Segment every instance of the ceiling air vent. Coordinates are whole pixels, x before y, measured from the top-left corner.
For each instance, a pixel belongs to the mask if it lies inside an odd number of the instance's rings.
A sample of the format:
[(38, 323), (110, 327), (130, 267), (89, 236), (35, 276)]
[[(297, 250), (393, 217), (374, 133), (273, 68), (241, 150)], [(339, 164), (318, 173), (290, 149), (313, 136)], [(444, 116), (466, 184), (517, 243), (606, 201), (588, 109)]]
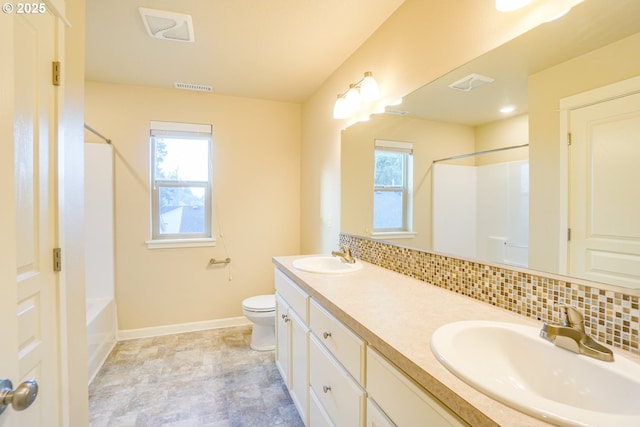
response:
[(474, 73), (473, 73), (447, 86), (456, 90), (467, 92), (471, 91), (479, 87), (494, 81), (494, 79), (489, 77), (484, 76)]
[(385, 107), (385, 113), (388, 114), (396, 115), (400, 116), (404, 116), (410, 113), (407, 111), (395, 109), (392, 109), (387, 107), (386, 109)]
[(139, 10), (141, 17), (149, 36), (160, 39), (187, 42), (194, 42), (194, 36), (192, 19), (190, 15), (183, 14), (167, 11), (145, 8), (140, 7)]
[(186, 83), (175, 82), (174, 85), (175, 89), (179, 89), (196, 91), (205, 92), (212, 92), (213, 88), (210, 86), (200, 84), (196, 84)]

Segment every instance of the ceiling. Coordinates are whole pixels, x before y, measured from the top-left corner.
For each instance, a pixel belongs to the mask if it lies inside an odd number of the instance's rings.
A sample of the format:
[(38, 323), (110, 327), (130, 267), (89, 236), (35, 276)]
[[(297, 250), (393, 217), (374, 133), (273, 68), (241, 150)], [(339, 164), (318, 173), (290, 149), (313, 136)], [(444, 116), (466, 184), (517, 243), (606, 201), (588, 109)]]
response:
[[(334, 71), (402, 4), (403, 0), (130, 0), (86, 0), (86, 80), (93, 81), (172, 88), (175, 82), (212, 86), (214, 93), (237, 96), (301, 103), (311, 96)], [(191, 15), (193, 23), (195, 39), (193, 43), (152, 38), (147, 33), (139, 12), (139, 7), (163, 10)]]
[[(543, 24), (509, 42), (430, 83), (404, 98), (402, 105), (388, 108), (391, 113), (406, 115), (427, 119), (475, 126), (504, 118), (498, 108), (507, 104), (517, 107), (512, 116), (528, 112), (528, 79), (530, 75), (633, 34), (640, 32), (640, 0), (618, 0), (614, 2), (597, 0), (584, 2), (574, 7), (571, 12), (558, 20)], [(468, 92), (463, 92), (451, 89), (447, 86), (472, 73), (490, 77), (495, 81)]]

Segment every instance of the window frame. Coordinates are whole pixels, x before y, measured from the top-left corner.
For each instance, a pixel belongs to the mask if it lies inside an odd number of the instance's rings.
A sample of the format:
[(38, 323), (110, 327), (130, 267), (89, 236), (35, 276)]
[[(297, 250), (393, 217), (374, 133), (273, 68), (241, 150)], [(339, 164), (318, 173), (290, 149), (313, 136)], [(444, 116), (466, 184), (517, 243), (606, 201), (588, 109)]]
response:
[[(175, 122), (152, 121), (150, 125), (149, 143), (150, 163), (150, 239), (146, 243), (148, 248), (153, 249), (157, 248), (186, 247), (215, 246), (215, 239), (213, 233), (213, 166), (212, 162), (213, 148), (212, 125)], [(207, 163), (208, 177), (207, 181), (157, 179), (156, 138), (166, 138), (207, 140), (208, 156)], [(202, 187), (204, 195), (204, 229), (202, 233), (160, 233), (160, 194), (162, 189), (173, 188), (185, 188), (188, 187)]]
[[(372, 215), (372, 236), (395, 237), (411, 237), (415, 235), (412, 230), (412, 218), (413, 202), (412, 198), (413, 188), (413, 144), (408, 142), (374, 139), (374, 175), (373, 192)], [(377, 228), (375, 225), (375, 196), (376, 192), (400, 192), (402, 195), (402, 225), (399, 227)], [(385, 152), (398, 153), (402, 154), (403, 172), (403, 185), (381, 186), (375, 184), (375, 158), (377, 152)]]

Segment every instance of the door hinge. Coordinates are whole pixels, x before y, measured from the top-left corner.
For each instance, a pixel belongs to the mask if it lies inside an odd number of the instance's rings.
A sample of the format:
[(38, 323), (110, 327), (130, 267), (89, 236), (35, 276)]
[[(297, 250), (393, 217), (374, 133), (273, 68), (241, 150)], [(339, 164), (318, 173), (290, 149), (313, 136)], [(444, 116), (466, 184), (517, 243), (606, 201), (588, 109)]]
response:
[(567, 241), (570, 241), (571, 239), (571, 230), (572, 229), (568, 228), (567, 233)]
[(568, 145), (571, 145), (572, 143), (572, 134), (569, 132), (567, 135), (567, 141)]
[(52, 64), (52, 84), (55, 86), (60, 86), (61, 80), (61, 63), (58, 61), (53, 61)]
[(53, 268), (55, 272), (59, 272), (62, 270), (61, 255), (61, 248), (54, 248), (53, 251)]

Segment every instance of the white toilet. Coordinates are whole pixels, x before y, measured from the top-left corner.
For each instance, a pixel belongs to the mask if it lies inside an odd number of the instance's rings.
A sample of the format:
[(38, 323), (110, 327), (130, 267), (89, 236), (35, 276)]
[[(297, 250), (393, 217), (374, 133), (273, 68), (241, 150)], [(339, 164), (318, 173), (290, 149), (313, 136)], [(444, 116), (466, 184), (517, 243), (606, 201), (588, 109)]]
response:
[(275, 295), (271, 294), (269, 295), (261, 295), (248, 298), (242, 301), (242, 307), (243, 313), (253, 324), (253, 328), (250, 346), (253, 350), (263, 351), (275, 349), (275, 314), (276, 310)]

